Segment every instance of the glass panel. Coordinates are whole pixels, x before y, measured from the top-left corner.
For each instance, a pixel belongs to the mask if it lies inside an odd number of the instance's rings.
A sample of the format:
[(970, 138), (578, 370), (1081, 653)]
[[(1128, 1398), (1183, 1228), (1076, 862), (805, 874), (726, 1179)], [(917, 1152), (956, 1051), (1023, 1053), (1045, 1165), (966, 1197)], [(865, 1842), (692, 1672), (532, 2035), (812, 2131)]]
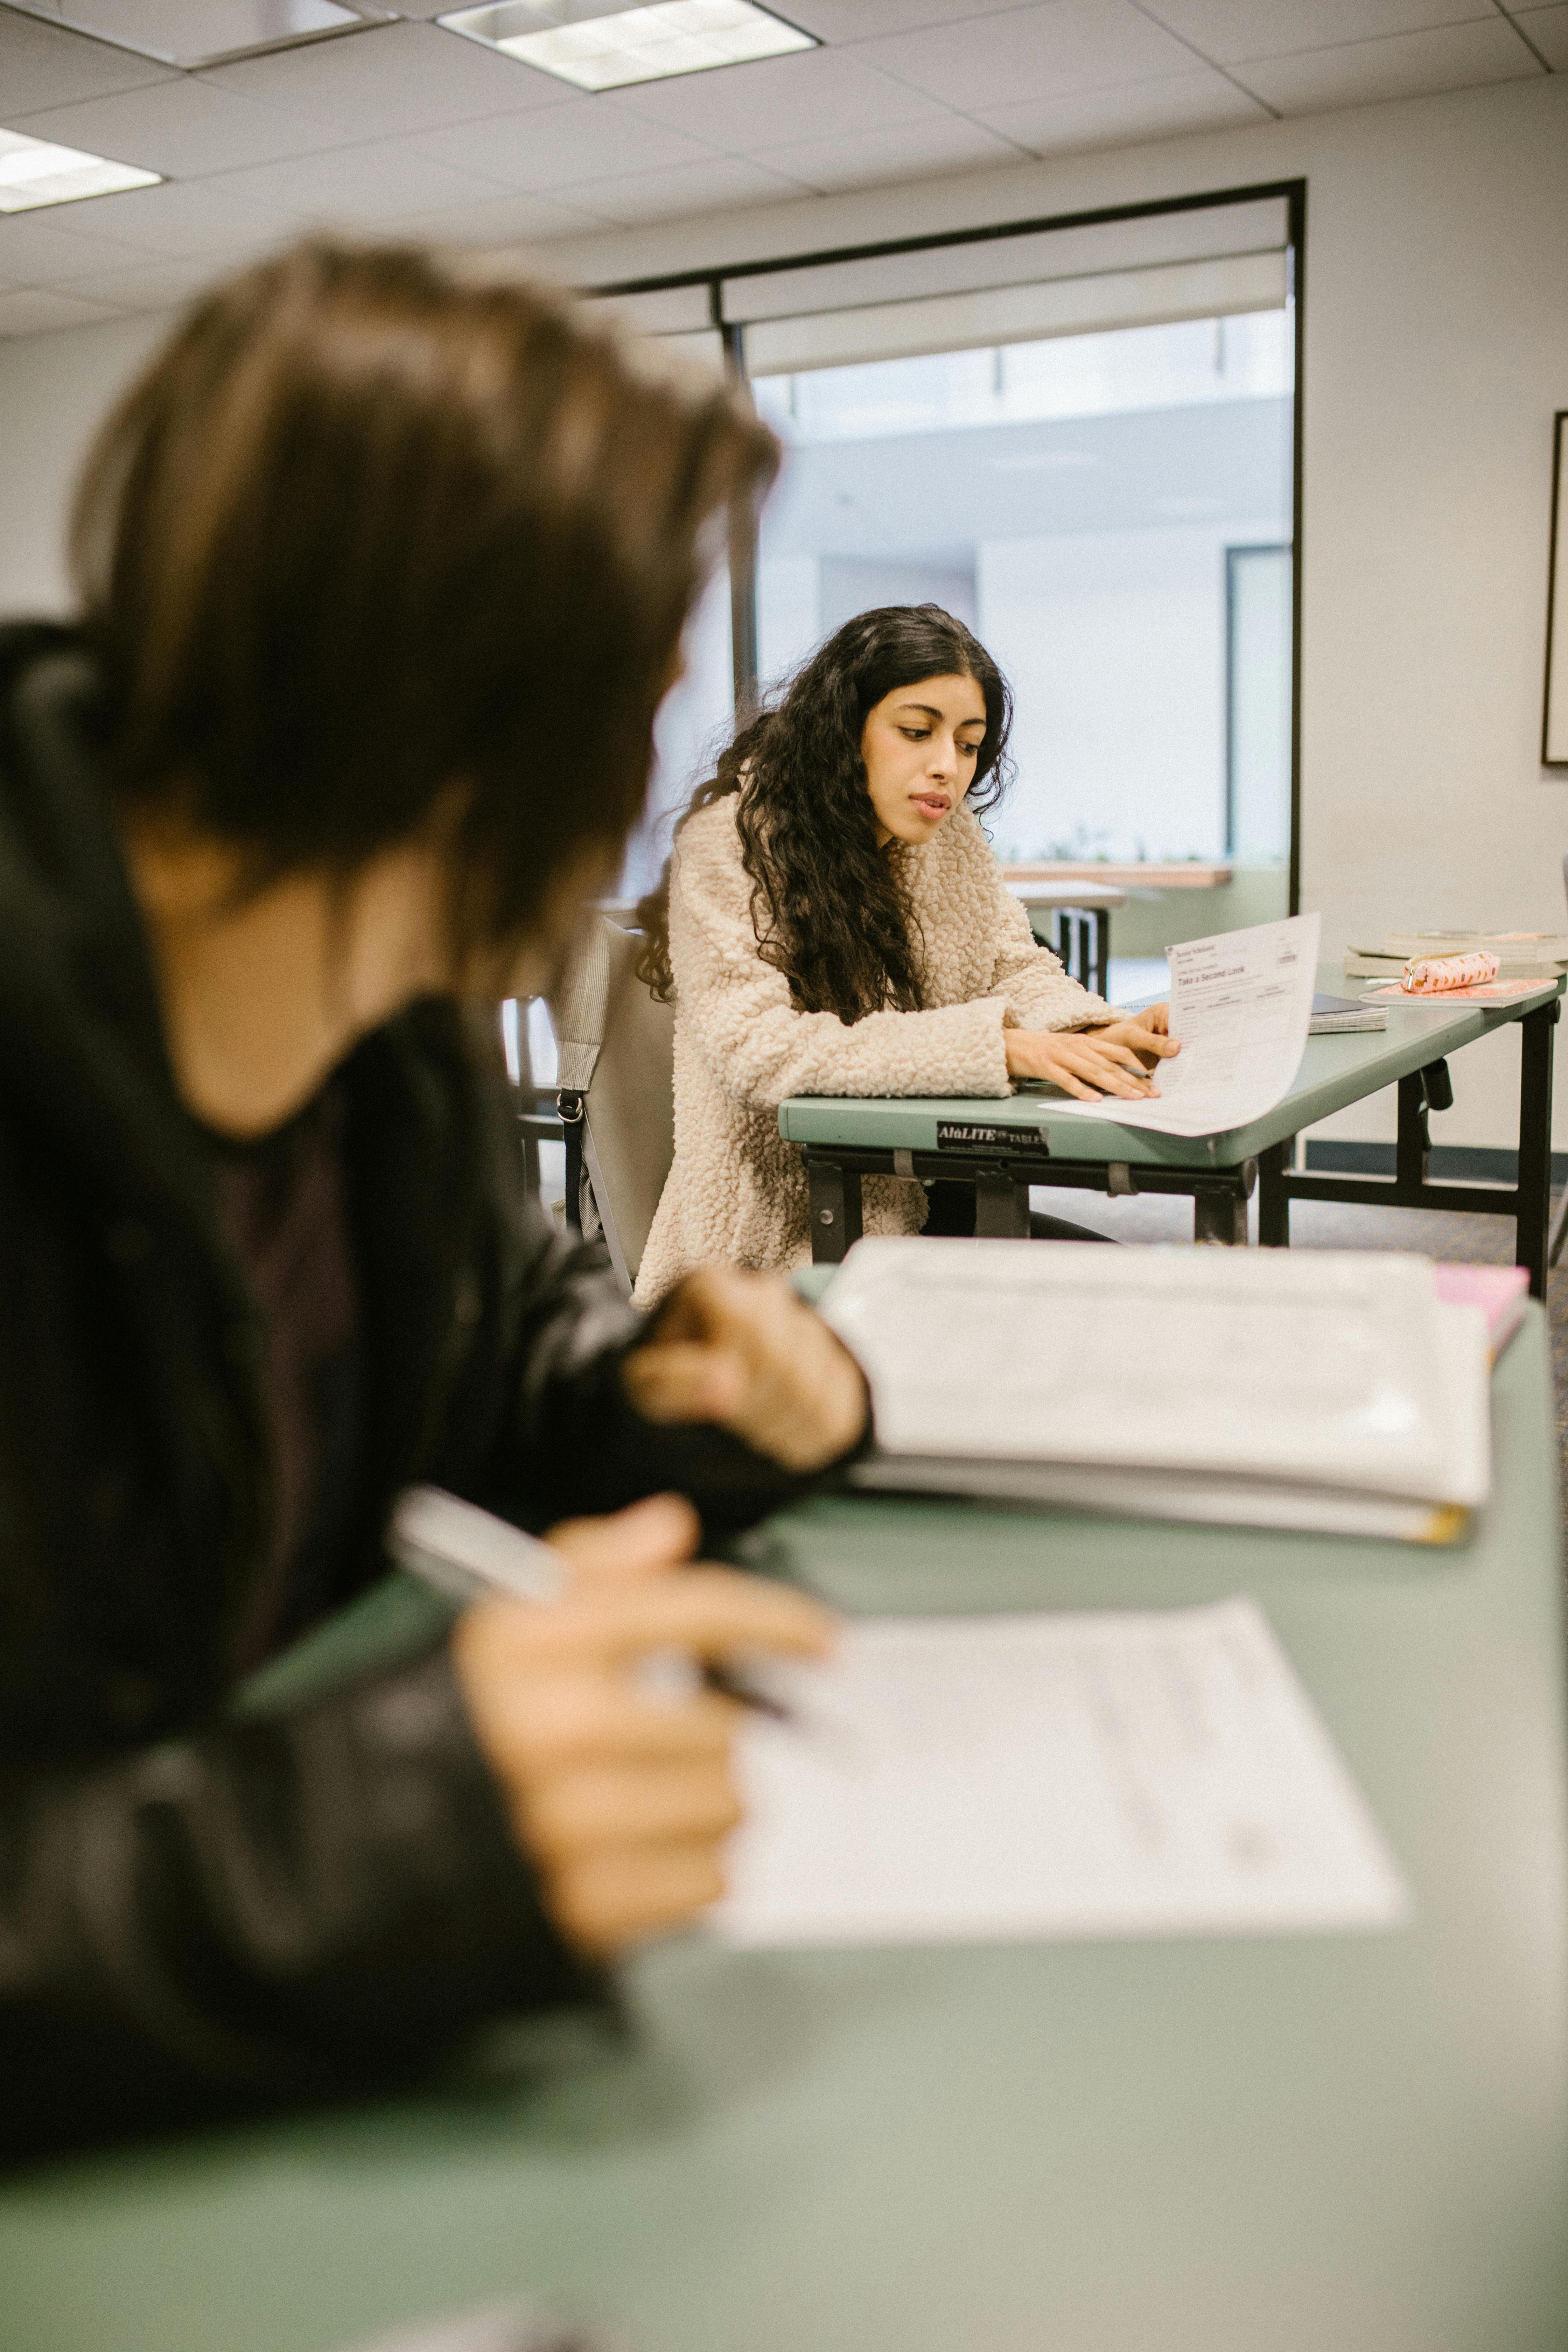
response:
[[(1115, 918), (1124, 954), (1284, 912), (1288, 887), (1289, 627), (1281, 677), (1278, 574), (1291, 542), (1293, 332), (1289, 309), (757, 379), (757, 406), (788, 446), (784, 478), (762, 520), (758, 599), (760, 671), (776, 681), (843, 619), (875, 604), (936, 600), (973, 625), (1015, 686), (1016, 784), (990, 824), (1004, 858), (1224, 859), (1230, 836), (1232, 708), (1238, 713), (1236, 853), (1249, 862), (1230, 889), (1184, 892)], [(1233, 646), (1228, 622), (1229, 550), (1269, 550), (1273, 572), (1260, 566)], [(1286, 711), (1282, 803), (1277, 720)]]
[(721, 564), (689, 621), (684, 644), (685, 671), (661, 704), (655, 728), (655, 760), (644, 819), (629, 839), (626, 861), (614, 896), (636, 899), (655, 885), (668, 852), (673, 824), (685, 808), (696, 785), (712, 772), (714, 761), (732, 732), (734, 713), (730, 577), (727, 566)]
[(1292, 569), (1289, 545), (1227, 548), (1227, 850), (1247, 866), (1288, 861), (1289, 853), (1292, 651)]

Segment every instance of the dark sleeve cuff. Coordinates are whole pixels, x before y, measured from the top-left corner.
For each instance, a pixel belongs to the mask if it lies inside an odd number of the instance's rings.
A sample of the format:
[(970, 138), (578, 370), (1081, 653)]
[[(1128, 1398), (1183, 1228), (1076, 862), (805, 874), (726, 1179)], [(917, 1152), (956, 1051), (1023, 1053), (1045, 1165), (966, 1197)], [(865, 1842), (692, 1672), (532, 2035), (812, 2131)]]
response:
[[(353, 1864), (369, 1899), (343, 1922), (311, 2004), (333, 2038), (346, 2027), (370, 2048), (442, 2042), (498, 2014), (604, 1999), (605, 1979), (565, 1945), (546, 1912), (533, 1866), (515, 1843), (500, 1790), (474, 1739), (446, 1644), (425, 1658), (279, 1724), (300, 1754), (300, 1783), (321, 1802), (339, 1790), (357, 1818), (316, 1825), (316, 1838), (341, 1833), (345, 1864)], [(312, 1771), (310, 1758), (319, 1749), (322, 1769)]]
[(7, 1791), (6, 1966), (0, 1972), (0, 2151), (14, 2156), (318, 2097), (392, 2086), (452, 2054), (474, 2030), (494, 2020), (574, 2004), (611, 2005), (608, 1979), (574, 1955), (549, 1921), (532, 1870), (513, 1844), (500, 1796), (474, 1741), (445, 1648), (316, 1706), (143, 1751), (103, 1771)]
[(645, 1419), (629, 1402), (623, 1377), (626, 1360), (647, 1335), (640, 1328), (600, 1357), (591, 1371), (590, 1392), (574, 1400), (598, 1434), (584, 1490), (563, 1504), (565, 1513), (613, 1511), (653, 1493), (673, 1491), (686, 1496), (700, 1512), (706, 1541), (716, 1544), (810, 1494), (833, 1488), (871, 1444), (870, 1423), (852, 1449), (809, 1476), (790, 1471), (733, 1434), (710, 1423), (655, 1423)]

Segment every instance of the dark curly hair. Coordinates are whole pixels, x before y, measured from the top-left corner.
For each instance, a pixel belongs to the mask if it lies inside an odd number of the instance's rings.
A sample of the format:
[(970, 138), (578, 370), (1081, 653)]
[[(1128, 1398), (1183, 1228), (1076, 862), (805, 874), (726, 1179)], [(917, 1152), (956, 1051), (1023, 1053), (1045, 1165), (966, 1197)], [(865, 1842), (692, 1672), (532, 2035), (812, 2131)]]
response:
[[(732, 794), (745, 870), (752, 879), (752, 919), (763, 958), (788, 977), (793, 998), (804, 1011), (836, 1013), (847, 1025), (879, 1009), (916, 1010), (922, 1002), (900, 863), (879, 850), (860, 743), (870, 709), (895, 689), (939, 676), (968, 676), (981, 688), (987, 721), (965, 805), (978, 814), (997, 803), (1011, 779), (1006, 747), (1012, 715), (1010, 690), (994, 661), (963, 624), (934, 604), (875, 609), (855, 617), (824, 643), (781, 692), (742, 726), (686, 811), (676, 833), (700, 810)], [(639, 971), (660, 1001), (668, 1001), (675, 986), (668, 955), (668, 862), (659, 884), (637, 908), (646, 940)]]

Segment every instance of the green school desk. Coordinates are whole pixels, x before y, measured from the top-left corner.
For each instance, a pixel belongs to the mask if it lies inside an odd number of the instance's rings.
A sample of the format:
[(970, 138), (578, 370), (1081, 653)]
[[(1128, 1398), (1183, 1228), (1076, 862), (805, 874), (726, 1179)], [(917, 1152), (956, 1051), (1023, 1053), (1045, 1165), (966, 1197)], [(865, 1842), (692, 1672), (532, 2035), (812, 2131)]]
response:
[(1414, 1892), (1413, 1924), (1389, 1935), (731, 1955), (689, 1939), (649, 1954), (628, 1973), (636, 2042), (520, 2082), (60, 2163), (0, 2185), (0, 2341), (8, 2352), (318, 2352), (523, 2291), (623, 2332), (638, 2352), (1560, 2352), (1568, 2338), (1568, 1856), (1555, 1451), (1543, 1314), (1534, 1308), (1495, 1375), (1496, 1497), (1469, 1545), (1447, 1551), (888, 1501), (822, 1500), (774, 1520), (753, 1549), (857, 1612), (1182, 1605), (1250, 1591), (1264, 1605), (1373, 1808)]
[[(1178, 1138), (1052, 1112), (1061, 1097), (1032, 1084), (1001, 1100), (791, 1097), (779, 1108), (780, 1134), (802, 1148), (810, 1181), (814, 1261), (835, 1264), (859, 1235), (861, 1178), (870, 1172), (974, 1182), (979, 1234), (995, 1235), (1027, 1234), (1029, 1186), (1192, 1194), (1196, 1240), (1245, 1243), (1247, 1199), (1258, 1188), (1260, 1242), (1286, 1245), (1293, 1198), (1502, 1213), (1516, 1220), (1516, 1262), (1530, 1268), (1532, 1296), (1544, 1297), (1550, 1197), (1552, 1039), (1563, 982), (1546, 982), (1526, 1000), (1494, 1009), (1462, 1003), (1445, 1012), (1391, 1006), (1386, 1032), (1310, 1038), (1296, 1081), (1277, 1108), (1247, 1128), (1207, 1138)], [(1447, 1106), (1446, 1057), (1513, 1020), (1522, 1028), (1518, 1182), (1513, 1188), (1435, 1183), (1427, 1179), (1428, 1110)], [(1388, 1180), (1296, 1173), (1288, 1165), (1296, 1134), (1324, 1118), (1394, 1083), (1399, 1087), (1395, 1175)], [(1319, 972), (1320, 991), (1343, 992), (1343, 976), (1331, 965)]]

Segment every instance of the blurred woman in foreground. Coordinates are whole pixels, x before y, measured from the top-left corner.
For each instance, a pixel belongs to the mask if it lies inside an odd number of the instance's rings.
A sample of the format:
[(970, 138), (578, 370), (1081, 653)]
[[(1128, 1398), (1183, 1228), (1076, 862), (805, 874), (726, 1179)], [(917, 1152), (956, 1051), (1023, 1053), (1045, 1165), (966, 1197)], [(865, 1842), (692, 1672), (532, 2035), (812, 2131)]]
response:
[[(711, 1900), (734, 1807), (726, 1702), (647, 1705), (632, 1673), (640, 1650), (818, 1649), (826, 1621), (805, 1600), (688, 1560), (700, 1524), (741, 1525), (858, 1443), (864, 1384), (827, 1330), (779, 1286), (700, 1273), (649, 1328), (522, 1197), (512, 1116), (479, 1008), (541, 981), (579, 901), (608, 878), (644, 796), (654, 712), (675, 668), (710, 520), (771, 475), (772, 441), (721, 387), (665, 381), (556, 301), (523, 288), (464, 284), (416, 252), (306, 246), (238, 279), (196, 307), (107, 425), (82, 483), (74, 533), (80, 620), (0, 631), (0, 2129), (12, 2148), (384, 2076), (499, 2011), (583, 1996), (601, 1957)], [(227, 1711), (240, 1678), (378, 1576), (395, 1495), (424, 1479), (554, 1536), (578, 1576), (557, 1609), (478, 1608), (426, 1655), (266, 1723)]]

